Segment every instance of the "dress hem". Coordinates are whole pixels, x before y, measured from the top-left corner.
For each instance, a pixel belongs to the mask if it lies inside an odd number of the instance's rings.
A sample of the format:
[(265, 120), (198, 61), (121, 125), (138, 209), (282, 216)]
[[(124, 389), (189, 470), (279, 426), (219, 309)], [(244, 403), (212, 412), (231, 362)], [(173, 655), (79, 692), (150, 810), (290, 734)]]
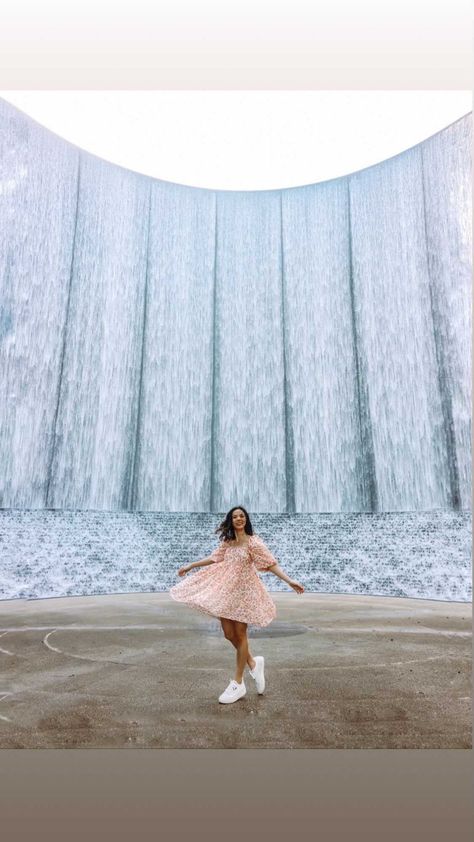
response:
[(169, 594), (173, 600), (186, 606), (197, 610), (207, 615), (218, 619), (222, 616), (226, 619), (234, 620), (238, 622), (243, 622), (249, 625), (257, 626), (263, 628), (267, 626), (272, 622), (276, 615), (270, 619), (267, 623), (260, 623), (254, 620), (249, 620), (236, 617), (225, 617), (222, 615), (215, 614), (198, 603), (189, 603), (175, 597), (169, 590)]

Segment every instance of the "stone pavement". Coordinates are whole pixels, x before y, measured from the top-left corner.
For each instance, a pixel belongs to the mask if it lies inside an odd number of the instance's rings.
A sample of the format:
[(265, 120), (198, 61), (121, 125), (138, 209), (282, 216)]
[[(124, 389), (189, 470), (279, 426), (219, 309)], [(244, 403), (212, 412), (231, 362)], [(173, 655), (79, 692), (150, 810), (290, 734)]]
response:
[(467, 748), (471, 748), (471, 604), (395, 598), (288, 592), (271, 594), (277, 606), (277, 618), (266, 629), (249, 628), (251, 652), (265, 655), (267, 689), (258, 697), (252, 678), (246, 672), (247, 695), (232, 705), (222, 705), (216, 700), (234, 674), (235, 650), (222, 634), (219, 620), (174, 602), (167, 593), (114, 595), (33, 600), (5, 600), (0, 602), (0, 748)]

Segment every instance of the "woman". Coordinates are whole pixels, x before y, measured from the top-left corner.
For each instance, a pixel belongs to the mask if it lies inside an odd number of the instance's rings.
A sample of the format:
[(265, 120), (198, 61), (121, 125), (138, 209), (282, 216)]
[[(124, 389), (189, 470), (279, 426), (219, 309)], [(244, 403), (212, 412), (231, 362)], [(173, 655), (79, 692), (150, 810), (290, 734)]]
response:
[(247, 694), (243, 677), (245, 666), (249, 667), (250, 674), (255, 681), (258, 694), (262, 694), (265, 688), (264, 667), (264, 657), (259, 655), (253, 657), (249, 649), (247, 635), (247, 625), (267, 626), (276, 615), (276, 607), (257, 574), (257, 570), (272, 572), (298, 593), (304, 593), (303, 585), (288, 578), (262, 540), (254, 534), (249, 515), (243, 507), (237, 506), (231, 509), (215, 531), (220, 534), (222, 540), (218, 548), (208, 557), (179, 568), (178, 575), (183, 576), (192, 569), (199, 567), (209, 567), (174, 585), (170, 590), (171, 598), (219, 618), (225, 636), (237, 650), (235, 676), (226, 689), (219, 697), (220, 703), (232, 703)]

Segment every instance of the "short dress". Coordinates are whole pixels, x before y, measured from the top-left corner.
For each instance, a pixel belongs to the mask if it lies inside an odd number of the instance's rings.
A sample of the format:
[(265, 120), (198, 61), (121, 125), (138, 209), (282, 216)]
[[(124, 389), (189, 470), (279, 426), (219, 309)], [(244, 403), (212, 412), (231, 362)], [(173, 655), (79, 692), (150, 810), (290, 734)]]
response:
[(169, 592), (173, 599), (212, 616), (226, 618), (262, 627), (267, 625), (276, 617), (276, 606), (263, 584), (257, 572), (266, 570), (278, 563), (261, 538), (256, 535), (250, 535), (247, 546), (229, 546), (228, 542), (222, 541), (209, 557), (213, 560), (213, 564), (205, 566), (201, 569), (187, 574), (185, 579), (172, 586)]

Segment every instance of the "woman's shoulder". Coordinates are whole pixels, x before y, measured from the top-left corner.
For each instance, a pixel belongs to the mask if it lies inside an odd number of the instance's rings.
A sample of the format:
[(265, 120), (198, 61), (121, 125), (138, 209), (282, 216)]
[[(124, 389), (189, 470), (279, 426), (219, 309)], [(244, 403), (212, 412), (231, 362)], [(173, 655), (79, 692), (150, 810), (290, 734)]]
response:
[(255, 548), (267, 548), (266, 542), (257, 534), (253, 534), (250, 538), (251, 545), (252, 545), (252, 543)]

